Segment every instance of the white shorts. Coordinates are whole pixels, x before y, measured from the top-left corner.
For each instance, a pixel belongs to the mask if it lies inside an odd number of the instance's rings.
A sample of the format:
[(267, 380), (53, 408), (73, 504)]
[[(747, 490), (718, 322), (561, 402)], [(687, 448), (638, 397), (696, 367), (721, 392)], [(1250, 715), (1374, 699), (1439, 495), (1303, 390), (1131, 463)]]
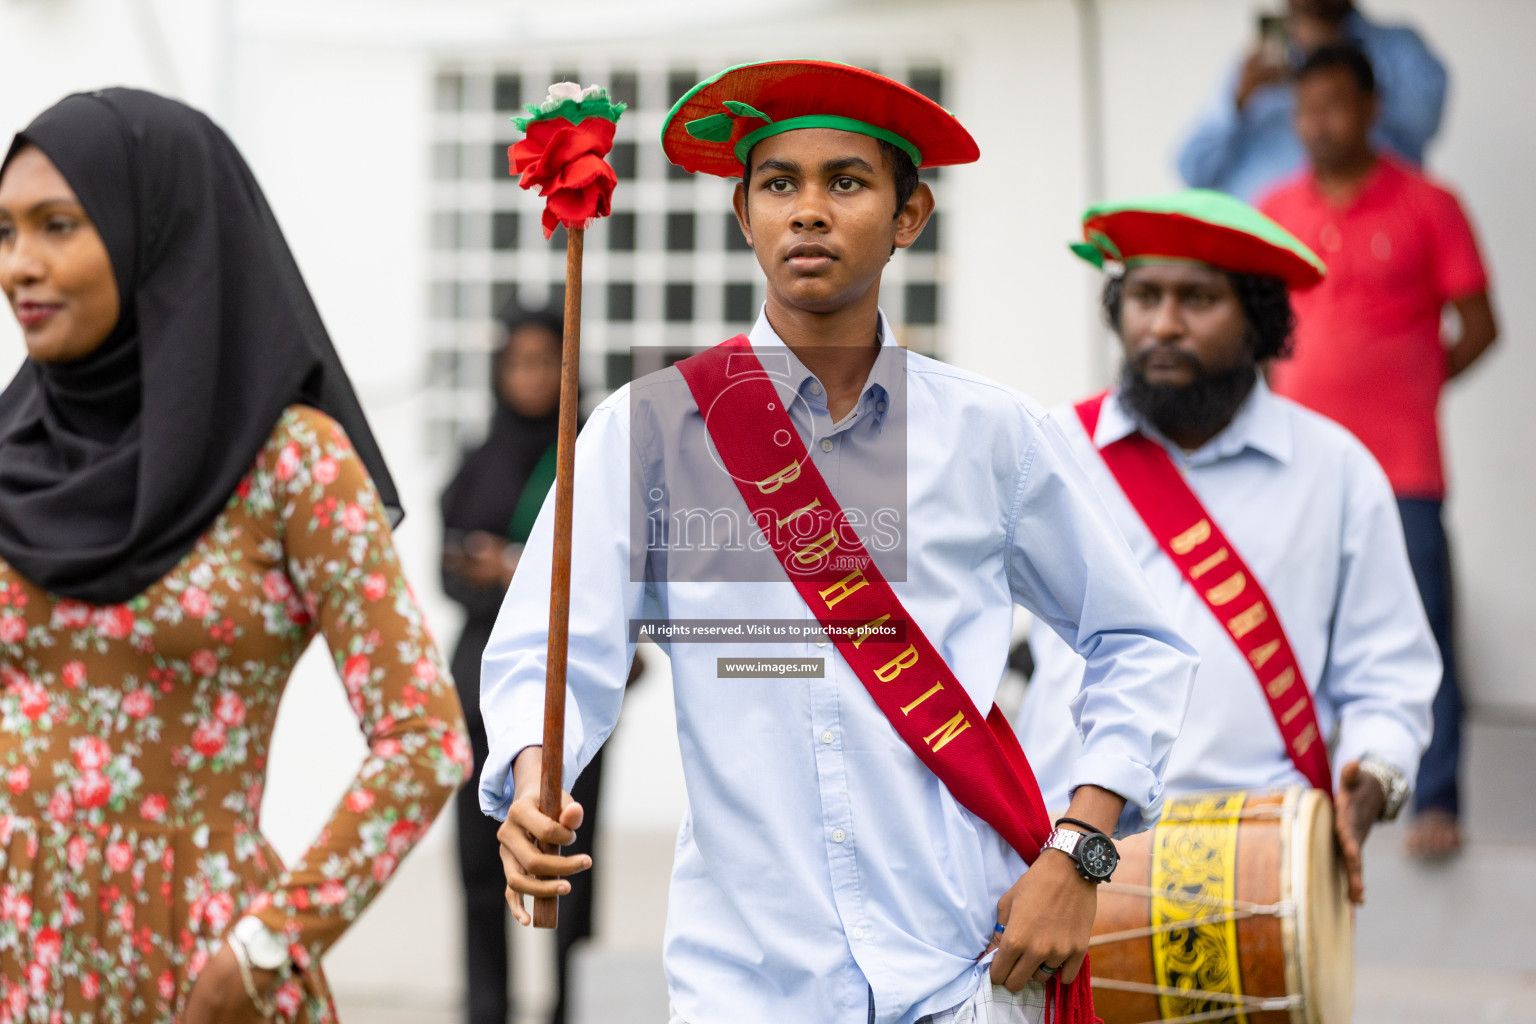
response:
[(920, 1018), (917, 1024), (1042, 1024), (1046, 989), (1041, 984), (1031, 981), (1018, 993), (1011, 992), (1004, 987), (985, 980), (976, 992), (962, 1004), (952, 1009)]

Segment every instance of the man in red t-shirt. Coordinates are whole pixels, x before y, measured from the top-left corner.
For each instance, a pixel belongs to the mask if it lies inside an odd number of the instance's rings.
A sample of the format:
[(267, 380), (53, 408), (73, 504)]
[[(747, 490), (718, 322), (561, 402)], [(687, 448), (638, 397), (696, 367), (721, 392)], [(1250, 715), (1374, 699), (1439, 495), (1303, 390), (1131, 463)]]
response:
[[(1272, 367), (1274, 389), (1338, 421), (1356, 435), (1379, 460), (1396, 493), (1415, 576), (1442, 654), (1445, 674), (1435, 702), (1435, 735), (1420, 767), (1409, 849), (1422, 856), (1446, 856), (1460, 847), (1457, 775), (1461, 706), (1451, 643), (1450, 570), (1440, 510), (1446, 490), (1436, 410), (1442, 385), (1475, 362), (1493, 342), (1498, 332), (1488, 296), (1488, 281), (1471, 226), (1454, 195), (1411, 168), (1373, 150), (1368, 135), (1378, 107), (1371, 65), (1357, 48), (1344, 46), (1316, 50), (1297, 73), (1295, 125), (1312, 163), (1310, 169), (1263, 200), (1259, 207), (1321, 256), (1330, 270), (1322, 285), (1292, 297), (1298, 322), (1293, 360)], [(1446, 306), (1454, 307), (1461, 328), (1452, 341), (1441, 333)]]

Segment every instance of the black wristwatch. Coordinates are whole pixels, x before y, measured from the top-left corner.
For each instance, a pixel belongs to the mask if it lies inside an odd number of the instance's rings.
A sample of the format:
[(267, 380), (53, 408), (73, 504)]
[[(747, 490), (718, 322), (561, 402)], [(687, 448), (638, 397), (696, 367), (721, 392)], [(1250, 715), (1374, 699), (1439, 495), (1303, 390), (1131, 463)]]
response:
[(1119, 854), (1112, 840), (1101, 832), (1084, 833), (1069, 829), (1055, 828), (1050, 835), (1041, 850), (1052, 849), (1065, 853), (1073, 859), (1080, 875), (1087, 880), (1097, 884), (1109, 880), (1118, 864)]

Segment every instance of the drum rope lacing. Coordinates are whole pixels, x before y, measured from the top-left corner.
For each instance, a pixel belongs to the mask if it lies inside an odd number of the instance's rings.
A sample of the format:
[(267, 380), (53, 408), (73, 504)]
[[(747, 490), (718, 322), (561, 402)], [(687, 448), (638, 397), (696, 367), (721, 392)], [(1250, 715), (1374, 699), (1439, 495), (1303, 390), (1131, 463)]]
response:
[(1194, 900), (1177, 893), (1155, 891), (1149, 887), (1108, 882), (1100, 884), (1100, 891), (1153, 898), (1173, 903), (1209, 905), (1213, 903), (1224, 908), (1223, 912), (1197, 918), (1184, 919), (1093, 936), (1090, 940), (1089, 947), (1151, 936), (1155, 934), (1232, 921), (1238, 921), (1259, 916), (1290, 917), (1295, 915), (1296, 909), (1293, 901), (1283, 901), (1272, 904), (1258, 904), (1247, 901), (1216, 899), (1207, 896)]
[(1290, 1010), (1302, 1006), (1304, 1001), (1301, 995), (1291, 995), (1283, 997), (1263, 997), (1236, 995), (1196, 989), (1179, 989), (1151, 984), (1096, 977), (1092, 978), (1093, 987), (1133, 992), (1141, 994), (1174, 996), (1230, 1004), (1224, 1008), (1171, 1018), (1156, 1018), (1143, 1024), (1195, 1024), (1199, 1022), (1225, 1019), (1247, 1012)]

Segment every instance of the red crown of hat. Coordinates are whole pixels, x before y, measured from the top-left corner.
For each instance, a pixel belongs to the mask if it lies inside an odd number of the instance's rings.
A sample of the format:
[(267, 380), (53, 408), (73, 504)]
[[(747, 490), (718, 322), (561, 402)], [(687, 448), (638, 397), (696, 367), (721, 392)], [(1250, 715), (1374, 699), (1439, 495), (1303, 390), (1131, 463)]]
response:
[[(974, 162), (979, 156), (978, 145), (956, 118), (941, 106), (907, 86), (865, 69), (826, 61), (788, 60), (736, 66), (698, 84), (678, 101), (664, 123), (661, 143), (669, 160), (689, 171), (737, 178), (745, 170), (737, 150), (747, 137), (800, 127), (834, 127), (889, 139), (910, 154), (921, 168)], [(830, 123), (804, 123), (800, 119), (823, 120)]]

